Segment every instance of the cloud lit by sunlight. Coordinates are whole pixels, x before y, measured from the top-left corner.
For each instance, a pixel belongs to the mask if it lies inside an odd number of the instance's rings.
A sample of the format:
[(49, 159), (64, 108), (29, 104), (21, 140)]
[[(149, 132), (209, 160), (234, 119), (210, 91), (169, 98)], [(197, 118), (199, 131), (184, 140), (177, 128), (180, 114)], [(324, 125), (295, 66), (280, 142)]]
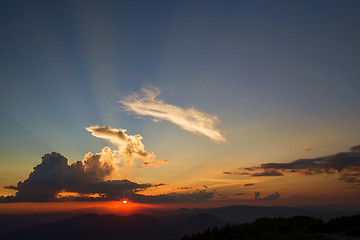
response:
[(155, 99), (160, 93), (160, 89), (153, 87), (149, 87), (147, 88), (142, 88), (140, 94), (135, 93), (127, 97), (123, 101), (118, 101), (125, 106), (125, 110), (143, 116), (152, 116), (156, 120), (166, 120), (171, 122), (188, 131), (207, 136), (212, 140), (218, 142), (226, 142), (225, 138), (215, 126), (219, 121), (217, 116), (202, 112), (193, 107), (185, 109), (174, 105), (168, 104), (161, 100)]
[(109, 180), (109, 178), (115, 170), (114, 161), (111, 150), (106, 146), (101, 153), (96, 154), (88, 153), (82, 160), (70, 163), (68, 159), (59, 153), (55, 152), (49, 153), (44, 155), (40, 164), (38, 164), (25, 180), (18, 182), (17, 185), (12, 185), (5, 187), (17, 191), (15, 195), (4, 196), (0, 196), (0, 203), (31, 202), (94, 201), (126, 201), (127, 204), (131, 202), (154, 203), (200, 202), (210, 200), (213, 196), (214, 192), (208, 192), (205, 190), (197, 190), (190, 192), (168, 192), (156, 195), (143, 195), (144, 190), (151, 188), (156, 188), (165, 185), (164, 183), (155, 184), (134, 182), (127, 179), (115, 179)]
[(139, 158), (144, 160), (153, 161), (155, 157), (154, 153), (147, 152), (142, 142), (141, 143), (142, 136), (138, 134), (136, 135), (129, 135), (126, 133), (126, 129), (117, 129), (105, 126), (93, 126), (85, 129), (90, 132), (91, 132), (93, 136), (104, 139), (108, 140), (118, 147), (121, 155), (126, 156), (129, 161), (135, 158)]

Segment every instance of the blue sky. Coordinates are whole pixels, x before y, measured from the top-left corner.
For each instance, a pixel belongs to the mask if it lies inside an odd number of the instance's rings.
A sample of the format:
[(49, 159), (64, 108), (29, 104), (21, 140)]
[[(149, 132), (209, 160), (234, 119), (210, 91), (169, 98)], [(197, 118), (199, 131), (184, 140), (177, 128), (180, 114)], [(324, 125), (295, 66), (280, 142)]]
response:
[[(215, 162), (225, 170), (237, 167), (255, 165), (265, 162), (285, 162), (301, 158), (322, 156), (344, 151), (359, 143), (360, 121), (360, 45), (359, 16), (360, 3), (355, 1), (104, 1), (6, 1), (1, 8), (0, 68), (1, 90), (0, 98), (1, 132), (0, 148), (1, 180), (5, 184), (15, 183), (25, 178), (44, 153), (55, 151), (62, 153), (72, 161), (81, 160), (87, 152), (100, 152), (107, 142), (92, 136), (85, 128), (95, 125), (124, 129), (131, 135), (141, 134), (146, 149), (170, 163), (159, 170), (146, 170), (136, 178), (146, 181), (166, 179), (164, 173), (177, 169), (193, 169)], [(124, 111), (122, 104), (118, 102), (150, 85), (161, 89), (158, 98), (169, 104), (183, 108), (195, 107), (205, 113), (217, 116), (220, 121), (217, 127), (226, 137), (226, 143), (216, 143), (204, 136), (185, 131), (167, 121), (154, 122), (150, 116), (138, 118), (136, 114)], [(313, 149), (304, 154), (303, 148)]]

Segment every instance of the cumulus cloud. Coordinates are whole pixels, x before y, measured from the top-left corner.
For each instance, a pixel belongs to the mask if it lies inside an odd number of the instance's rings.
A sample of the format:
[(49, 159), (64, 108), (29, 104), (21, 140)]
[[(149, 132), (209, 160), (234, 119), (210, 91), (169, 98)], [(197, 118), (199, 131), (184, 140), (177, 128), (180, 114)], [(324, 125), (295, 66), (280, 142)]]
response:
[[(144, 183), (142, 184), (130, 181), (126, 179), (120, 180), (116, 180), (110, 179), (115, 169), (115, 160), (109, 147), (105, 147), (101, 153), (96, 154), (88, 153), (83, 160), (70, 163), (67, 158), (58, 153), (54, 152), (44, 155), (40, 164), (34, 167), (34, 171), (31, 172), (26, 180), (19, 182), (16, 186), (12, 185), (5, 187), (18, 191), (14, 196), (0, 197), (0, 202), (36, 202), (59, 201), (65, 201), (118, 200), (122, 198), (128, 198), (132, 201), (145, 202), (190, 202), (207, 200), (212, 197), (212, 194), (204, 191), (198, 191), (191, 193), (174, 193), (151, 196), (142, 195), (141, 191), (149, 188), (163, 186), (165, 183), (156, 184)], [(62, 192), (76, 193), (75, 196), (61, 197)]]
[(94, 126), (90, 127), (87, 127), (86, 130), (92, 133), (93, 136), (111, 141), (114, 145), (118, 146), (120, 153), (128, 157), (128, 159), (140, 158), (146, 160), (153, 160), (155, 156), (154, 153), (147, 152), (141, 140), (142, 136), (138, 134), (136, 135), (129, 135), (126, 133), (127, 129), (117, 129), (106, 126)]
[(217, 116), (202, 112), (193, 107), (185, 109), (174, 105), (168, 104), (161, 100), (155, 99), (160, 95), (160, 90), (154, 87), (142, 88), (140, 94), (136, 93), (127, 97), (123, 100), (119, 102), (124, 105), (125, 110), (132, 112), (141, 116), (152, 116), (156, 120), (166, 120), (171, 122), (188, 131), (207, 136), (212, 140), (218, 142), (225, 142), (225, 138), (216, 127), (216, 125), (219, 121)]
[[(101, 153), (97, 154), (89, 153), (85, 155), (84, 159), (70, 164), (67, 158), (60, 154), (55, 152), (43, 155), (41, 164), (37, 165), (26, 180), (20, 182), (16, 186), (9, 186), (13, 189), (18, 191), (15, 196), (15, 201), (55, 201), (59, 193), (63, 191), (74, 192), (81, 194), (91, 194), (95, 193), (104, 194), (108, 196), (119, 195), (127, 191), (137, 191), (140, 189), (151, 187), (151, 184), (139, 184), (131, 182), (127, 180), (109, 180), (115, 169), (114, 160), (110, 148), (105, 147)], [(117, 189), (117, 193), (112, 190)]]
[(350, 147), (350, 152), (341, 152), (328, 156), (306, 159), (299, 159), (291, 162), (283, 163), (265, 163), (258, 166), (243, 168), (238, 168), (240, 169), (254, 172), (250, 173), (246, 172), (238, 172), (234, 173), (230, 172), (222, 172), (228, 175), (233, 174), (246, 175), (254, 177), (265, 176), (282, 176), (286, 173), (293, 173), (306, 176), (313, 175), (326, 174), (339, 175), (339, 180), (349, 183), (354, 183), (360, 186), (360, 145)]
[(277, 192), (273, 193), (261, 198), (260, 196), (260, 192), (255, 192), (255, 194), (254, 199), (257, 200), (278, 200), (281, 195)]

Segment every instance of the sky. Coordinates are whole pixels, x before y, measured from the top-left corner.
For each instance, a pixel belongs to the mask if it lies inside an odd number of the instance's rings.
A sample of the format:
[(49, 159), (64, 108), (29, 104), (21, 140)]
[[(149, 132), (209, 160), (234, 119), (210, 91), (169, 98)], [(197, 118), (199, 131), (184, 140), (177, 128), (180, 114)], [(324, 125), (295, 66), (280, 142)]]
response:
[(227, 204), (282, 205), (357, 205), (360, 197), (360, 53), (360, 2), (356, 1), (157, 1), (4, 1), (0, 10), (0, 79), (1, 83), (0, 94), (0, 203), (40, 202), (45, 203), (74, 201), (87, 202), (128, 200), (138, 204), (199, 203), (205, 206), (215, 202)]

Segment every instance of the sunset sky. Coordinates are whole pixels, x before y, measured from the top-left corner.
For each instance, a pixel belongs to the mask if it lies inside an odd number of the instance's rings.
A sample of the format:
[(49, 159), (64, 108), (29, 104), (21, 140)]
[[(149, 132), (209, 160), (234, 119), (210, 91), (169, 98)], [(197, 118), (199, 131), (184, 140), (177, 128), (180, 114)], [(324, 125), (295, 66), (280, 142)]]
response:
[(360, 189), (360, 1), (128, 1), (36, 1), (3, 1), (0, 10), (0, 78), (1, 82), (0, 95), (0, 163), (1, 203), (82, 201), (84, 205), (99, 201), (116, 201), (124, 199), (141, 204), (186, 203), (198, 202), (205, 206), (215, 202), (225, 204), (284, 205), (359, 205)]

